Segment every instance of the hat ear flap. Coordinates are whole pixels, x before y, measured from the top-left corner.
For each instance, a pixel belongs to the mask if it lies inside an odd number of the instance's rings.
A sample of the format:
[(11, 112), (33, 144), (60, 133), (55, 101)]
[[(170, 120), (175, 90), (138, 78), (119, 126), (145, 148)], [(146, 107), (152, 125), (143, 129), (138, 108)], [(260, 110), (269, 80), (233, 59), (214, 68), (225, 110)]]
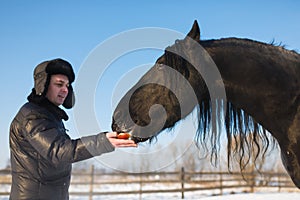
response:
[(39, 96), (44, 95), (46, 92), (47, 82), (49, 78), (46, 72), (46, 68), (49, 62), (47, 61), (40, 63), (34, 70), (34, 84), (35, 94)]
[(63, 104), (63, 106), (67, 109), (69, 109), (73, 107), (75, 103), (75, 97), (74, 92), (71, 84), (68, 89), (68, 94)]

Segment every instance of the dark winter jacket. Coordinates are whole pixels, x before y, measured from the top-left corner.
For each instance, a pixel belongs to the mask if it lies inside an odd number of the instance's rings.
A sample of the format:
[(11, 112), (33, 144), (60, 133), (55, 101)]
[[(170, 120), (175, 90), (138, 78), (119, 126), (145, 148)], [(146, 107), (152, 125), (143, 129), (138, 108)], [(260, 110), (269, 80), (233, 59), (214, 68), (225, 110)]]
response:
[(11, 124), (10, 131), (11, 166), (12, 168), (12, 184), (10, 198), (11, 200), (35, 199), (64, 200), (69, 198), (68, 190), (70, 183), (71, 167), (72, 163), (78, 161), (90, 158), (104, 153), (113, 151), (115, 149), (103, 133), (73, 140), (66, 134), (66, 130), (61, 119), (68, 119), (66, 113), (58, 107), (52, 104), (48, 100), (38, 105), (31, 102), (26, 103), (20, 110)]

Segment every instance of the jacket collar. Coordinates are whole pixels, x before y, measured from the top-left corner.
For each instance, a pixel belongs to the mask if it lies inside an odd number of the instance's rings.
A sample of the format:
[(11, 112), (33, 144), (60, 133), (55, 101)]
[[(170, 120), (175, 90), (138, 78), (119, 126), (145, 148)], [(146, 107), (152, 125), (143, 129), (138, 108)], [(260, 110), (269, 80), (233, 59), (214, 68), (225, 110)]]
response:
[(65, 120), (66, 122), (69, 118), (65, 111), (48, 100), (46, 97), (42, 96), (35, 95), (33, 91), (27, 98), (29, 102), (35, 103), (36, 104), (47, 109), (50, 112), (57, 118), (60, 120)]

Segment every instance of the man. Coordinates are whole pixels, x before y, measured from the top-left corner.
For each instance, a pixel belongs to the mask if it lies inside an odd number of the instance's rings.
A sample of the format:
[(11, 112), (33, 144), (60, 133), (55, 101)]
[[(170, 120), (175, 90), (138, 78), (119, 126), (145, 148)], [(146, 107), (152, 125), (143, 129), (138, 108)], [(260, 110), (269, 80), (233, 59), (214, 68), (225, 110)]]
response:
[(117, 147), (136, 147), (137, 145), (131, 140), (127, 140), (117, 139), (117, 133), (113, 132), (96, 134), (79, 139), (71, 139), (67, 133), (62, 120), (68, 120), (67, 114), (59, 106), (63, 106), (68, 109), (74, 107), (74, 95), (71, 83), (76, 79), (71, 64), (61, 58), (40, 63), (34, 70), (34, 87), (31, 93), (28, 97), (28, 102), (23, 105), (11, 123), (10, 132), (10, 142), (12, 177), (12, 182), (10, 199), (45, 199), (62, 200), (69, 199), (68, 189), (70, 184), (70, 180), (72, 163), (113, 151)]

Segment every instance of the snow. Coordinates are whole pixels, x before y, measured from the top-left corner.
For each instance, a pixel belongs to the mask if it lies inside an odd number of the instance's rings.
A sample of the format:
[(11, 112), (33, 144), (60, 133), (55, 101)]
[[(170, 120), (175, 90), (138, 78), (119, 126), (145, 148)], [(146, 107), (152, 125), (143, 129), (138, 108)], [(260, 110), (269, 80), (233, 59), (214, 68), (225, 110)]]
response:
[[(189, 200), (195, 199), (208, 200), (242, 200), (240, 199), (247, 200), (299, 200), (300, 198), (300, 193), (254, 193), (238, 194), (234, 194), (219, 196), (215, 196), (211, 197), (194, 195), (191, 192), (191, 194), (184, 198), (184, 199)], [(157, 200), (161, 199), (176, 200), (181, 199), (181, 196), (172, 194), (151, 194), (147, 195), (143, 194), (142, 196), (136, 195), (121, 195), (123, 196), (114, 195), (94, 197), (93, 200), (98, 200), (102, 199), (111, 200)], [(79, 200), (88, 200), (89, 198), (88, 197), (82, 198), (84, 197), (74, 198), (71, 197), (70, 199)]]
[[(219, 196), (209, 196), (211, 197), (194, 195), (191, 193), (190, 195), (184, 198), (184, 199), (189, 200), (199, 199), (204, 200), (299, 200), (300, 198), (300, 193), (252, 193), (238, 194), (234, 194)], [(164, 199), (173, 200), (177, 200), (181, 199), (181, 196), (172, 194), (151, 194), (147, 195), (143, 194), (142, 196), (136, 195), (114, 195), (102, 196), (94, 197), (93, 200), (100, 200), (104, 199), (109, 200), (155, 200)], [(87, 200), (90, 198), (86, 197), (72, 197), (71, 195), (70, 199), (75, 200)]]
[[(211, 196), (209, 197), (194, 195), (191, 192), (189, 195), (184, 198), (184, 199), (189, 200), (195, 199), (208, 200), (242, 200), (240, 199), (247, 200), (299, 200), (300, 198), (300, 193), (255, 193), (235, 194), (231, 194), (220, 196)], [(161, 199), (176, 200), (181, 199), (181, 196), (177, 196), (173, 194), (143, 194), (142, 196), (136, 195), (114, 195), (102, 196), (94, 197), (93, 200), (98, 200), (102, 199), (111, 200), (156, 200)], [(86, 197), (78, 197), (70, 196), (70, 199), (75, 200), (87, 200), (90, 198)], [(0, 200), (8, 200), (8, 197), (0, 197)]]
[(203, 200), (242, 200), (240, 199), (249, 200), (247, 199), (252, 200), (299, 200), (300, 198), (300, 193), (271, 193), (273, 194), (267, 193), (253, 193), (249, 194), (243, 194), (225, 195), (221, 196), (209, 197), (203, 198)]

